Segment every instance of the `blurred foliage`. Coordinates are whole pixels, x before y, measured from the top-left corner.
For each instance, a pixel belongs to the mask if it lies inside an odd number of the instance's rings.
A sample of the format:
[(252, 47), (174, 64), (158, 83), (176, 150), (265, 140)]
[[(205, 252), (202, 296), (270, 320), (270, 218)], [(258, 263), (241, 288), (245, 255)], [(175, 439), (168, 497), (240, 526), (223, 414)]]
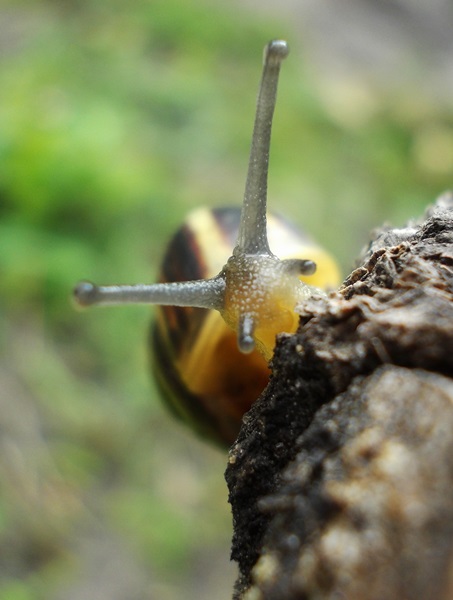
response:
[[(141, 307), (76, 313), (69, 301), (71, 287), (81, 277), (103, 282), (154, 281), (166, 240), (191, 206), (241, 203), (263, 44), (278, 33), (300, 43), (291, 26), (241, 15), (239, 9), (211, 1), (182, 0), (57, 2), (49, 1), (4, 4), (0, 14), (0, 315), (2, 430), (0, 468), (0, 599), (17, 600), (84, 597), (79, 584), (86, 571), (84, 542), (92, 527), (130, 552), (144, 569), (141, 598), (178, 598), (229, 597), (233, 570), (226, 565), (230, 525), (223, 474), (225, 456), (192, 438), (164, 412), (147, 375), (146, 333), (150, 311)], [(399, 223), (420, 213), (451, 181), (453, 160), (452, 115), (403, 89), (389, 92), (362, 81), (326, 82), (298, 60), (295, 51), (283, 68), (275, 122), (271, 163), (270, 206), (293, 217), (337, 255), (346, 272), (367, 237), (369, 228), (387, 220)], [(225, 589), (221, 594), (218, 581), (201, 590), (214, 558), (219, 560)]]

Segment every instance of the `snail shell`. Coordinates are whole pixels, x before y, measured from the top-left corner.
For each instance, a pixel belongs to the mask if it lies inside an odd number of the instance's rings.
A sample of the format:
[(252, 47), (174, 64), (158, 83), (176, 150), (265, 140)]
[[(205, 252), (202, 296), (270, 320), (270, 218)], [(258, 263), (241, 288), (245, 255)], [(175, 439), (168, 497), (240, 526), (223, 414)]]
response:
[[(236, 334), (225, 322), (218, 311), (189, 307), (163, 306), (157, 308), (155, 320), (151, 330), (152, 370), (163, 397), (174, 414), (186, 422), (201, 435), (222, 444), (231, 444), (237, 436), (243, 416), (268, 383), (270, 372), (267, 361), (257, 349), (248, 354), (241, 353), (237, 346)], [(193, 211), (171, 241), (163, 260), (160, 281), (165, 282), (205, 279), (215, 276), (231, 255), (238, 233), (240, 218), (240, 207), (202, 208)], [(323, 288), (333, 287), (338, 283), (339, 273), (334, 261), (327, 252), (317, 245), (303, 232), (281, 216), (268, 214), (267, 221), (269, 242), (280, 258), (315, 257), (318, 267), (315, 274), (303, 278), (308, 284)]]

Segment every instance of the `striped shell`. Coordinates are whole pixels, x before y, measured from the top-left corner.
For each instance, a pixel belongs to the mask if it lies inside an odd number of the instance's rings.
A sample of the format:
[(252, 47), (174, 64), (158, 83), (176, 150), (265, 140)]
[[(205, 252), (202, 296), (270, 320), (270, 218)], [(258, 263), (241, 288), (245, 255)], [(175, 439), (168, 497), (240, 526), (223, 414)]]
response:
[[(270, 372), (265, 358), (256, 350), (247, 355), (239, 353), (235, 332), (227, 326), (218, 311), (187, 307), (162, 306), (156, 309), (156, 318), (152, 328), (152, 366), (157, 383), (167, 403), (175, 414), (187, 422), (202, 435), (223, 445), (232, 443), (236, 438), (242, 418), (267, 384)], [(240, 207), (213, 209), (201, 208), (191, 213), (171, 241), (163, 260), (160, 281), (167, 282), (209, 278), (218, 274), (230, 255), (237, 237), (240, 218)], [(339, 278), (339, 272), (333, 259), (303, 233), (281, 217), (271, 214), (267, 216), (269, 244), (280, 258), (311, 257), (319, 267), (314, 275), (302, 277), (309, 284), (326, 289), (337, 286)]]

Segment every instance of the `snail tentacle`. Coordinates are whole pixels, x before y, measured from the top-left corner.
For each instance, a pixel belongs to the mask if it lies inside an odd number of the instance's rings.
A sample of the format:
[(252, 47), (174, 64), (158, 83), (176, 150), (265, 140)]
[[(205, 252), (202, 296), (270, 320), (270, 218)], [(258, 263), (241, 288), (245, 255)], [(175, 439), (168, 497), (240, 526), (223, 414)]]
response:
[(120, 285), (101, 286), (85, 281), (78, 284), (74, 290), (74, 298), (79, 305), (85, 307), (94, 305), (99, 306), (126, 304), (136, 304), (140, 303), (204, 308), (220, 310), (223, 306), (224, 300), (225, 282), (222, 277), (218, 276), (210, 279), (179, 282), (150, 284)]
[(238, 330), (238, 347), (241, 352), (245, 354), (249, 354), (253, 351), (255, 347), (254, 332), (255, 328), (255, 324), (254, 320), (252, 316), (244, 313), (240, 319)]
[(276, 102), (278, 79), (282, 61), (289, 54), (289, 48), (286, 42), (281, 40), (275, 40), (268, 43), (264, 51), (264, 64), (258, 97), (247, 176), (237, 245), (244, 253), (257, 254), (263, 253), (270, 254), (267, 235), (266, 213), (268, 165), (272, 122)]
[(311, 260), (301, 259), (286, 259), (281, 261), (283, 267), (285, 272), (289, 275), (311, 275), (315, 273), (317, 267), (315, 262)]

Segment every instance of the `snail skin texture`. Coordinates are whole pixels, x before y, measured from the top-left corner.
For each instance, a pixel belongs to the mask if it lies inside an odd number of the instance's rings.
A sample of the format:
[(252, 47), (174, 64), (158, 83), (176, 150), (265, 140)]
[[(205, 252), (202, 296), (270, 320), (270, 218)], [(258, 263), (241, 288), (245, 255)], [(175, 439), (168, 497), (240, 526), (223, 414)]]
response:
[(332, 257), (305, 234), (280, 217), (267, 213), (267, 178), (271, 131), (280, 67), (289, 50), (286, 41), (275, 40), (265, 46), (263, 72), (259, 91), (248, 171), (242, 209), (231, 207), (216, 209), (202, 208), (192, 212), (170, 243), (162, 264), (160, 284), (99, 286), (88, 282), (80, 282), (73, 293), (80, 306), (146, 303), (159, 305), (151, 336), (153, 372), (165, 398), (176, 414), (200, 433), (223, 445), (233, 443), (238, 433), (243, 415), (266, 386), (269, 375), (268, 362), (272, 355), (277, 335), (282, 332), (293, 333), (297, 328), (299, 319), (295, 310), (312, 292), (311, 285), (323, 289), (336, 288), (340, 279), (339, 269)]

